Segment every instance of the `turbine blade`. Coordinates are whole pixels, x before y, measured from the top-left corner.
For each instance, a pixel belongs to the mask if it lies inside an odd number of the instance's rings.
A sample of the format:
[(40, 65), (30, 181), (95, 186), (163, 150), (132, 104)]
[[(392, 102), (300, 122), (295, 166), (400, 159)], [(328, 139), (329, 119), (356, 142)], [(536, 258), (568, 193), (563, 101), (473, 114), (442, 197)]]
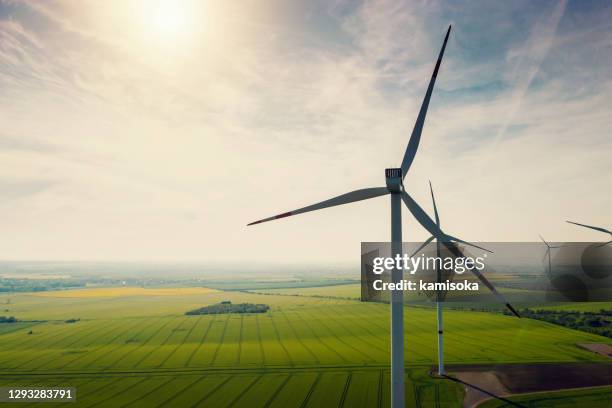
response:
[(551, 247), (545, 239), (540, 235), (539, 236), (540, 238), (545, 245), (550, 249)]
[(415, 256), (418, 253), (426, 246), (436, 237), (432, 236), (426, 240), (412, 255), (410, 255), (411, 258)]
[(470, 246), (483, 250), (490, 253), (493, 253), (493, 251), (487, 249), (474, 244), (457, 238), (449, 235), (447, 235), (448, 239), (449, 237), (450, 239), (464, 244)]
[[(481, 272), (474, 268), (469, 269), (490, 291), (496, 296), (498, 300), (506, 306), (514, 315), (520, 318), (520, 315), (512, 306), (495, 288)], [(457, 246), (452, 243), (443, 241), (442, 244), (454, 255), (458, 257), (465, 257), (461, 251)]]
[(435, 237), (439, 240), (444, 241), (452, 240), (492, 253), (492, 251), (444, 233), (434, 222), (412, 197), (404, 191), (401, 192), (402, 198), (407, 208), (422, 226)]
[(435, 199), (431, 181), (429, 181), (431, 195), (434, 209), (435, 218), (436, 224), (439, 228), (440, 225), (440, 222), (438, 213)]
[(413, 161), (419, 146), (421, 136), (431, 96), (446, 46), (449, 36), (451, 30), (451, 26), (449, 26), (431, 78), (414, 127), (406, 150), (401, 165), (402, 173), (402, 177), (405, 177)]
[(302, 208), (280, 214), (249, 223), (248, 226), (299, 214), (331, 207), (369, 199), (388, 194), (389, 192), (386, 187), (377, 187), (375, 188), (369, 188), (357, 190)]
[(581, 226), (598, 231), (610, 234), (612, 234), (612, 231), (608, 230), (604, 228), (587, 225), (570, 221), (566, 221), (566, 222), (580, 226)]
[[(408, 209), (421, 225), (427, 230), (456, 256), (460, 257), (464, 257), (462, 253), (455, 244), (449, 241), (449, 239), (453, 239), (468, 245), (474, 245), (447, 235), (442, 231), (409, 194), (402, 190), (401, 196)], [(508, 309), (516, 316), (521, 317), (518, 313), (483, 275), (477, 269), (469, 269), (501, 302), (505, 304)], [(489, 251), (485, 248), (477, 247), (481, 250)]]
[(431, 218), (409, 194), (402, 190), (401, 195), (402, 199), (408, 209), (419, 223), (431, 234), (438, 240), (444, 240), (448, 239), (442, 231)]

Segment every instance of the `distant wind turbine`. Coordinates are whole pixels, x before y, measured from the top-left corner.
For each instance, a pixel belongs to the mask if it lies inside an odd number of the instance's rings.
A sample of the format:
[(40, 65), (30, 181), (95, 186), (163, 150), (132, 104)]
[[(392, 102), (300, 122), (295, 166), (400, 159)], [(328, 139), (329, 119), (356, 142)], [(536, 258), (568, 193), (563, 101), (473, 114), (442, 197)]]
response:
[[(609, 230), (601, 227), (592, 226), (579, 223), (570, 221), (565, 222), (569, 223), (587, 228), (595, 230), (601, 232), (609, 234), (611, 238), (612, 238), (612, 231)], [(612, 239), (611, 240), (602, 244), (602, 246), (612, 243)]]
[(547, 248), (545, 256), (549, 257), (548, 258), (548, 274), (550, 278), (552, 270), (551, 257), (551, 249), (557, 249), (562, 247), (560, 246), (554, 246), (550, 245), (541, 235), (539, 237), (546, 246)]
[[(444, 363), (443, 323), (443, 304), (440, 291), (437, 289), (436, 294), (437, 328), (438, 338), (438, 372), (439, 376), (445, 375)], [(429, 183), (436, 224), (440, 228), (440, 222), (431, 181)], [(421, 245), (410, 257), (414, 256), (433, 240), (433, 235)], [(442, 283), (442, 275), (438, 264), (436, 264), (436, 279), (437, 283)], [(438, 239), (436, 242), (436, 255), (439, 259), (441, 256), (441, 243)]]
[[(413, 214), (421, 224), (432, 233), (432, 236), (425, 241), (411, 256), (412, 257), (416, 255), (436, 238), (436, 254), (439, 259), (441, 256), (441, 247), (443, 246), (452, 254), (456, 257), (463, 258), (464, 254), (456, 243), (462, 243), (488, 252), (492, 252), (487, 249), (459, 239), (443, 232), (440, 227), (440, 221), (431, 181), (429, 183), (435, 218), (435, 228), (431, 227), (432, 220), (425, 213), (425, 216), (417, 212)], [(436, 291), (437, 327), (438, 325), (438, 372), (440, 376), (445, 375), (444, 362), (443, 321), (443, 302), (440, 291)], [(477, 269), (473, 268), (469, 270), (488, 287), (488, 288), (515, 316), (520, 317), (518, 313), (504, 298), (486, 278)], [(436, 278), (438, 283), (442, 283), (442, 273), (436, 264)]]
[[(404, 189), (403, 181), (416, 155), (424, 124), (430, 99), (451, 29), (449, 26), (414, 127), (400, 167), (385, 169), (386, 187), (376, 187), (357, 190), (308, 206), (259, 220), (248, 224), (252, 225), (331, 207), (369, 199), (390, 194), (391, 200), (391, 256), (401, 255), (402, 249), (401, 201), (403, 200), (408, 209), (424, 228), (428, 230), (433, 236), (429, 242), (435, 237), (455, 255), (462, 256), (461, 252), (451, 241), (461, 242), (469, 245), (473, 245), (443, 233), (439, 227), (412, 198)], [(403, 292), (395, 289), (391, 294), (391, 407), (398, 408), (405, 406), (404, 363)], [(518, 317), (518, 313), (503, 298), (480, 272), (475, 269), (471, 271)], [(394, 269), (391, 274), (391, 282), (398, 283), (403, 279), (403, 270)]]

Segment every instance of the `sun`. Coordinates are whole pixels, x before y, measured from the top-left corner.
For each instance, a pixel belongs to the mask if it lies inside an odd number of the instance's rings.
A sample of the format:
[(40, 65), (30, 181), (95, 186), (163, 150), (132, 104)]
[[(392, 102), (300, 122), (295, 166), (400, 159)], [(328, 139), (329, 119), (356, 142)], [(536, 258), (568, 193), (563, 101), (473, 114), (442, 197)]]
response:
[(189, 20), (189, 11), (186, 2), (182, 1), (163, 0), (159, 0), (152, 5), (152, 19), (151, 24), (153, 29), (160, 35), (171, 37), (177, 37), (189, 30), (190, 21)]
[(186, 41), (193, 35), (197, 28), (195, 22), (197, 14), (201, 11), (198, 3), (192, 0), (146, 0), (143, 4), (146, 11), (142, 17), (146, 27), (146, 35), (152, 40), (158, 43), (175, 43)]

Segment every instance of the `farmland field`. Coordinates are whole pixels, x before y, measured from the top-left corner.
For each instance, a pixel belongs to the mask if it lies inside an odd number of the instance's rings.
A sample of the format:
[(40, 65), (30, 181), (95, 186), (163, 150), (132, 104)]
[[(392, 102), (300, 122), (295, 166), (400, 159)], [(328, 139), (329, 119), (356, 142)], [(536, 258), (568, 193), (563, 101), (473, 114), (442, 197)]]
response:
[[(339, 285), (340, 291), (334, 295), (332, 287), (285, 289), (299, 292), (300, 296), (230, 292), (193, 288), (182, 289), (104, 288), (28, 294), (16, 294), (0, 296), (0, 303), (6, 303), (7, 313), (25, 322), (0, 326), (0, 385), (72, 386), (77, 388), (77, 406), (89, 407), (102, 406), (262, 406), (279, 407), (302, 406), (388, 406), (389, 370), (389, 335), (388, 306), (343, 299), (352, 285)], [(508, 363), (597, 361), (605, 363), (606, 358), (576, 346), (576, 344), (609, 342), (606, 338), (528, 319), (518, 319), (500, 314), (447, 310), (446, 315), (446, 357), (448, 363)], [(436, 355), (435, 310), (407, 307), (406, 315), (407, 406), (461, 407), (462, 387), (448, 380), (434, 380), (428, 374)], [(269, 304), (272, 309), (268, 313), (185, 316), (185, 311), (223, 301)], [(81, 319), (74, 323), (67, 323), (67, 319)]]

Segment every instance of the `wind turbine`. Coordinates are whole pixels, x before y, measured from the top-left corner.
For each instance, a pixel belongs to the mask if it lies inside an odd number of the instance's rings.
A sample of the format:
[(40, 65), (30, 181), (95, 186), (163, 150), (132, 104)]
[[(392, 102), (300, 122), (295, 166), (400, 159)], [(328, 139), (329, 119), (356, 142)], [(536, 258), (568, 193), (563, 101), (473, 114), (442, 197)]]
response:
[[(601, 227), (592, 226), (574, 222), (570, 221), (565, 221), (567, 222), (576, 225), (591, 229), (605, 233), (609, 234), (611, 238), (612, 238), (612, 231), (609, 230)], [(612, 243), (612, 239), (610, 241), (606, 242), (601, 245), (602, 246)]]
[[(458, 239), (444, 234), (412, 197), (404, 190), (403, 181), (415, 157), (420, 140), (432, 92), (451, 30), (449, 26), (413, 130), (401, 163), (401, 167), (385, 169), (386, 187), (376, 187), (357, 190), (308, 206), (249, 223), (248, 226), (322, 209), (369, 199), (390, 194), (391, 201), (391, 256), (401, 255), (402, 247), (401, 201), (403, 201), (413, 215), (425, 229), (442, 242), (453, 254), (461, 256), (461, 252), (449, 240), (466, 243)], [(403, 292), (395, 290), (391, 294), (391, 407), (396, 408), (405, 407), (404, 362)], [(503, 298), (480, 272), (476, 270), (471, 271), (508, 306), (510, 310), (518, 316), (516, 312)], [(391, 282), (398, 283), (403, 279), (403, 270), (394, 269), (391, 273)]]
[(551, 262), (551, 249), (557, 249), (562, 247), (560, 246), (551, 246), (541, 235), (539, 236), (543, 243), (546, 245), (547, 249), (545, 256), (549, 257), (548, 258), (548, 266), (549, 266), (548, 270), (548, 274), (550, 277), (552, 269)]
[[(409, 209), (420, 224), (424, 227), (432, 234), (411, 256), (412, 257), (419, 253), (422, 249), (436, 238), (436, 254), (439, 259), (441, 256), (441, 247), (443, 246), (452, 254), (456, 257), (463, 258), (464, 254), (456, 243), (462, 243), (488, 252), (492, 252), (487, 249), (465, 241), (445, 233), (440, 229), (440, 221), (432, 185), (430, 180), (430, 190), (434, 211), (435, 225), (431, 219), (416, 203), (406, 192), (402, 197)], [(437, 324), (438, 330), (438, 372), (441, 377), (445, 375), (444, 363), (443, 322), (443, 303), (439, 289), (436, 293)], [(481, 272), (474, 268), (469, 270), (480, 280), (515, 316), (520, 317), (518, 313), (505, 299), (484, 276)], [(442, 273), (436, 264), (436, 275), (438, 284), (442, 282)]]
[[(443, 302), (442, 302), (440, 290), (436, 290), (437, 329), (438, 337), (438, 376), (445, 376), (444, 362), (443, 339)], [(436, 225), (440, 228), (440, 222), (431, 181), (429, 183), (435, 218)], [(412, 258), (435, 238), (432, 236), (421, 245), (411, 256)], [(442, 275), (438, 264), (436, 264), (436, 279), (437, 283), (442, 283)], [(441, 242), (436, 239), (436, 256), (441, 259)]]

